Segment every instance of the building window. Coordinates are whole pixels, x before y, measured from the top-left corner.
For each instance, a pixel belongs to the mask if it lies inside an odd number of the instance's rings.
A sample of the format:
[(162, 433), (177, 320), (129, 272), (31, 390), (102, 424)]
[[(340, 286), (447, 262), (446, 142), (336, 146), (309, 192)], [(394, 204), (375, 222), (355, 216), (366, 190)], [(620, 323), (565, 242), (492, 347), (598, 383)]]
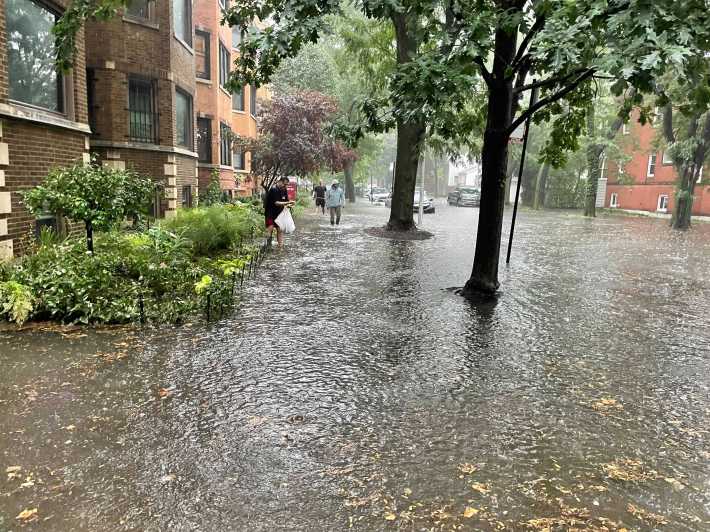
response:
[(218, 0), (219, 7), (223, 10), (226, 10), (227, 8), (227, 0)]
[(198, 159), (199, 163), (212, 163), (212, 144), (211, 123), (211, 119), (207, 118), (197, 118), (197, 130), (198, 134), (197, 137)]
[(190, 46), (192, 46), (192, 23), (191, 0), (173, 0), (174, 30), (176, 36)]
[(224, 88), (227, 82), (229, 77), (230, 63), (230, 53), (228, 49), (220, 42), (219, 49), (219, 81), (220, 85)]
[(245, 102), (245, 88), (243, 87), (232, 94), (232, 109), (235, 111), (243, 111), (245, 110), (244, 106)]
[(653, 114), (651, 118), (651, 124), (653, 128), (657, 127), (660, 122), (662, 118), (659, 107), (655, 106), (657, 107), (654, 107)]
[(195, 61), (196, 77), (208, 80), (210, 79), (210, 33), (205, 31), (195, 30)]
[(673, 164), (673, 160), (669, 152), (668, 151), (664, 151), (662, 157), (662, 164), (665, 165), (671, 165)]
[(657, 154), (649, 154), (647, 172), (647, 177), (654, 177), (655, 173)]
[(624, 122), (622, 126), (622, 133), (623, 135), (627, 135), (630, 133), (628, 123)]
[(233, 168), (236, 170), (244, 170), (245, 168), (244, 153), (242, 148), (234, 148), (233, 153)]
[(657, 212), (667, 212), (669, 200), (668, 195), (663, 194), (658, 196)]
[(152, 16), (153, 4), (153, 0), (131, 0), (130, 4), (126, 7), (125, 14), (132, 18), (143, 20), (151, 20)]
[(240, 26), (231, 26), (232, 38), (232, 50), (238, 50), (239, 45), (242, 41), (244, 33)]
[(702, 165), (699, 170), (698, 175), (697, 183), (701, 183), (702, 181), (703, 175), (703, 171), (704, 167)]
[(129, 115), (129, 136), (131, 141), (151, 143), (155, 142), (155, 123), (156, 119), (154, 109), (154, 97), (153, 84), (150, 80), (129, 79), (129, 103), (128, 107)]
[(605, 173), (606, 169), (607, 159), (606, 155), (603, 155), (600, 162), (600, 172), (599, 179), (604, 179), (605, 177)]
[(183, 208), (189, 208), (193, 206), (192, 193), (192, 187), (188, 185), (188, 186), (182, 186), (181, 204)]
[(90, 128), (93, 134), (97, 134), (97, 124), (96, 117), (97, 119), (96, 88), (95, 72), (93, 68), (87, 68), (86, 72), (87, 94), (87, 102), (88, 120)]
[(610, 207), (613, 208), (617, 208), (618, 206), (618, 193), (612, 193), (610, 199)]
[(6, 18), (6, 44), (8, 64), (9, 92), (10, 99), (57, 112), (63, 112), (63, 102), (62, 79), (55, 66), (55, 39), (52, 30), (58, 18), (57, 14), (43, 6), (30, 0), (5, 0)]
[(232, 162), (231, 137), (232, 133), (230, 127), (224, 123), (220, 123), (220, 165), (225, 166), (231, 166)]
[(193, 139), (193, 125), (192, 102), (191, 96), (180, 89), (176, 87), (176, 105), (175, 109), (176, 121), (176, 141), (178, 145), (194, 150)]
[(250, 112), (252, 116), (256, 116), (256, 91), (257, 93), (256, 87), (253, 83), (250, 87)]

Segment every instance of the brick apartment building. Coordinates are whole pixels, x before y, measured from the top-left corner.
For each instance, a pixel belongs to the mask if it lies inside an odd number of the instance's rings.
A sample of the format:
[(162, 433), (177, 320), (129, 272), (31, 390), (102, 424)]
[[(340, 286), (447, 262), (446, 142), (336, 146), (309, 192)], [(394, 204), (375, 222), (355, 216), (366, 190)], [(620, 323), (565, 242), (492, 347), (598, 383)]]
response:
[(241, 30), (220, 25), (222, 12), (226, 7), (225, 0), (196, 0), (194, 6), (195, 30), (195, 73), (197, 85), (196, 109), (197, 113), (197, 150), (199, 155), (198, 170), (200, 191), (208, 187), (214, 172), (218, 172), (221, 189), (230, 197), (250, 195), (254, 188), (249, 176), (250, 164), (249, 155), (233, 147), (231, 142), (234, 134), (244, 137), (255, 137), (257, 133), (256, 117), (257, 94), (253, 87), (245, 87), (239, 93), (231, 94), (225, 87), (241, 38)]
[[(630, 120), (619, 133), (623, 149), (631, 159), (621, 170), (611, 162), (603, 165), (603, 172), (607, 174), (600, 179), (597, 205), (610, 208), (663, 213), (672, 213), (675, 206), (675, 197), (677, 173), (669, 156), (665, 152), (654, 147), (654, 140), (660, 132), (660, 117), (652, 124), (641, 125), (633, 115)], [(710, 166), (706, 164), (694, 189), (693, 215), (710, 216)]]
[(78, 37), (78, 50), (74, 60), (74, 70), (62, 75), (54, 68), (54, 38), (50, 30), (70, 0), (59, 0), (51, 4), (36, 0), (0, 0), (0, 261), (21, 254), (41, 224), (53, 225), (53, 218), (49, 216), (37, 219), (24, 208), (20, 193), (39, 184), (53, 167), (70, 165), (75, 162), (89, 159), (89, 132), (87, 109), (83, 31)]
[(156, 217), (173, 216), (179, 206), (193, 206), (197, 195), (197, 154), (195, 150), (194, 102), (195, 98), (195, 55), (191, 0), (134, 0), (122, 15), (105, 22), (88, 22), (86, 29), (86, 56), (89, 120), (92, 132), (90, 143), (92, 152), (96, 152), (104, 164), (120, 168), (132, 168), (141, 173), (152, 176), (157, 185), (153, 213)]

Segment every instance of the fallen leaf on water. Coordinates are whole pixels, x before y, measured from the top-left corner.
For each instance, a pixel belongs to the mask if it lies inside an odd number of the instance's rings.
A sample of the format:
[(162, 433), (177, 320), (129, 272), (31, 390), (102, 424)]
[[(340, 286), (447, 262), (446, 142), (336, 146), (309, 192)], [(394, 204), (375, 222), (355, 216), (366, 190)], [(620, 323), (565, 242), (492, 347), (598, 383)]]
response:
[(477, 514), (480, 510), (470, 507), (467, 506), (463, 512), (463, 516), (466, 518), (470, 518)]
[(479, 483), (480, 482), (475, 482), (471, 484), (471, 488), (475, 491), (477, 491), (482, 494), (487, 494), (490, 490), (487, 484)]
[(384, 515), (384, 519), (390, 521), (392, 521), (396, 519), (396, 515), (390, 512), (386, 512)]
[(409, 496), (412, 494), (412, 490), (409, 488), (405, 488), (404, 491), (404, 495), (408, 497)]
[(681, 490), (685, 487), (681, 482), (674, 478), (669, 477), (665, 477), (664, 480), (675, 488), (679, 490)]
[(16, 517), (16, 519), (23, 521), (27, 521), (36, 517), (38, 512), (38, 508), (34, 508), (30, 509), (26, 509), (21, 512)]
[(641, 461), (628, 459), (617, 459), (615, 462), (601, 465), (603, 470), (609, 478), (622, 481), (639, 481), (654, 480), (659, 476), (656, 470), (649, 470), (645, 469)]
[(173, 474), (169, 474), (161, 477), (160, 480), (161, 483), (168, 483), (174, 481), (176, 478), (177, 477)]
[(623, 406), (615, 400), (610, 398), (603, 398), (595, 403), (594, 402), (592, 406), (594, 410), (604, 413), (616, 410), (616, 411), (623, 410)]
[(475, 465), (468, 463), (458, 464), (458, 469), (461, 473), (466, 474), (470, 474), (474, 473), (478, 469)]
[(65, 430), (72, 431), (76, 429), (76, 426), (72, 424), (73, 425), (70, 425), (65, 427), (64, 426)]
[(164, 388), (159, 388), (158, 393), (161, 398), (166, 398), (170, 396), (172, 392), (171, 391), (171, 390)]
[(10, 466), (6, 468), (6, 473), (13, 473), (21, 470), (23, 468), (20, 466)]

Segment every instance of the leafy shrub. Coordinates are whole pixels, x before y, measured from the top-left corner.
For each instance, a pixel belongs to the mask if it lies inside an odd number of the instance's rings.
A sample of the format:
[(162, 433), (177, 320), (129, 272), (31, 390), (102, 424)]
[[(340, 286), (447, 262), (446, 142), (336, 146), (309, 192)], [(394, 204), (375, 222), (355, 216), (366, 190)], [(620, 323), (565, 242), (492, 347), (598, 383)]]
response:
[(7, 315), (13, 321), (19, 324), (24, 323), (28, 318), (34, 306), (34, 298), (29, 288), (15, 281), (0, 282), (0, 313)]
[(181, 236), (191, 242), (192, 253), (193, 257), (206, 256), (213, 256), (218, 253), (233, 250), (238, 246), (239, 242), (246, 240), (257, 234), (257, 228), (261, 227), (261, 220), (257, 212), (250, 206), (238, 203), (236, 204), (189, 209), (179, 211), (177, 217), (162, 224), (163, 228)]

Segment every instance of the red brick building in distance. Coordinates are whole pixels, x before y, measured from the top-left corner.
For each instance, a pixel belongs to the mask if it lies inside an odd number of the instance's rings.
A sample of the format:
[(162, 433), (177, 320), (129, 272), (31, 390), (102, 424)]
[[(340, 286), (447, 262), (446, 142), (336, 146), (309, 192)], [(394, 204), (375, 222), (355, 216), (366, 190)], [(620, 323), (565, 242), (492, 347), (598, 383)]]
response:
[(241, 29), (225, 27), (220, 24), (227, 0), (195, 0), (194, 7), (195, 29), (195, 73), (197, 85), (196, 107), (197, 111), (197, 139), (199, 188), (202, 192), (209, 186), (213, 173), (218, 174), (221, 189), (229, 197), (250, 195), (255, 187), (249, 176), (250, 164), (249, 155), (232, 146), (234, 135), (253, 138), (257, 135), (256, 112), (256, 92), (253, 87), (246, 87), (232, 95), (225, 87), (241, 38)]
[(105, 22), (88, 22), (86, 30), (89, 118), (91, 129), (91, 151), (97, 153), (103, 164), (119, 168), (131, 168), (140, 173), (151, 176), (156, 184), (156, 193), (153, 204), (153, 215), (157, 217), (174, 216), (177, 208), (194, 206), (197, 196), (197, 154), (195, 150), (194, 106), (195, 94), (195, 55), (191, 0), (133, 0), (123, 14)]
[(66, 74), (59, 74), (54, 66), (54, 38), (50, 30), (70, 0), (48, 3), (38, 0), (0, 0), (0, 261), (21, 254), (42, 225), (56, 225), (55, 217), (48, 215), (37, 219), (24, 208), (20, 193), (41, 183), (52, 168), (89, 160), (89, 132), (86, 91), (84, 35), (81, 31), (77, 39), (78, 48), (74, 61), (74, 69)]
[[(630, 159), (620, 171), (617, 165), (610, 162), (602, 165), (604, 174), (600, 180), (596, 205), (611, 208), (667, 214), (672, 213), (675, 206), (675, 199), (677, 172), (668, 154), (655, 147), (657, 135), (661, 134), (660, 129), (661, 120), (659, 116), (652, 124), (641, 125), (637, 120), (637, 115), (632, 115), (630, 120), (619, 133), (621, 146)], [(694, 189), (693, 215), (710, 216), (710, 165), (706, 164)]]

